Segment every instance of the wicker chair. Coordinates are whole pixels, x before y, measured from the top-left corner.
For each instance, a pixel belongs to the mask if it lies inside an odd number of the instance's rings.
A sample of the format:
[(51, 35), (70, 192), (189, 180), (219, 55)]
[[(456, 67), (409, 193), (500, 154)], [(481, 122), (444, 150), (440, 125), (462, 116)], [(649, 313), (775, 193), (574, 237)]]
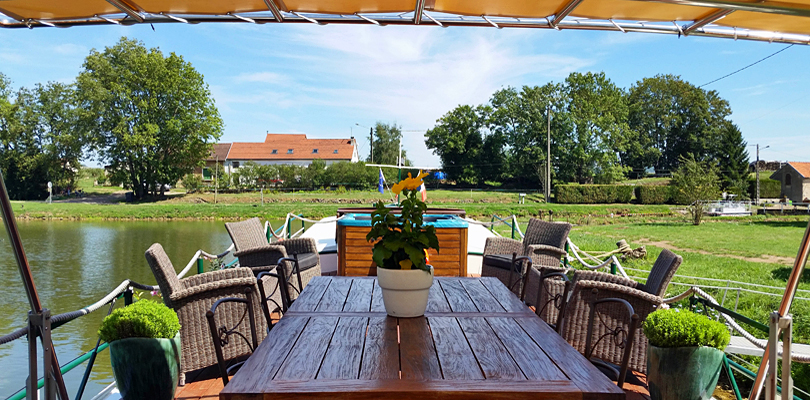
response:
[(529, 305), (534, 306), (536, 314), (543, 320), (555, 329), (559, 333), (562, 326), (562, 316), (570, 291), (571, 283), (563, 268), (547, 267), (541, 267), (539, 270), (532, 268), (527, 275), (527, 279), (524, 302)]
[[(523, 294), (523, 287), (529, 264), (524, 262), (512, 267), (512, 254), (530, 257), (535, 268), (546, 266), (551, 267), (559, 267), (561, 259), (566, 253), (564, 249), (567, 237), (572, 225), (567, 223), (552, 223), (533, 218), (529, 222), (523, 242), (507, 238), (488, 238), (484, 249), (482, 267), (482, 276), (489, 276), (496, 277), (518, 295)], [(514, 273), (519, 275), (518, 279), (514, 280)], [(511, 285), (516, 280), (517, 284)], [(533, 298), (530, 293), (529, 298)]]
[[(209, 328), (206, 321), (206, 313), (220, 299), (230, 297), (245, 298), (246, 290), (250, 290), (251, 296), (257, 296), (256, 279), (248, 268), (234, 268), (210, 272), (179, 279), (171, 262), (160, 244), (155, 243), (144, 253), (159, 286), (164, 303), (177, 312), (181, 326), (181, 347), (180, 382), (184, 385), (187, 372), (217, 364), (215, 349), (211, 342)], [(266, 335), (266, 324), (263, 318), (256, 323), (259, 343)], [(255, 314), (260, 312), (258, 297), (254, 297), (253, 304)]]
[(288, 293), (293, 301), (313, 277), (321, 275), (320, 261), (315, 240), (310, 238), (304, 238), (288, 239), (271, 244), (267, 240), (264, 229), (258, 218), (252, 218), (247, 220), (233, 223), (226, 223), (226, 228), (235, 246), (234, 254), (239, 260), (240, 266), (249, 267), (258, 276), (261, 272), (273, 270), (279, 264), (279, 260), (286, 258), (293, 258), (300, 274), (300, 279), (291, 279), (295, 269), (294, 262), (283, 262), (282, 265), (288, 286)]
[(667, 290), (668, 286), (682, 262), (682, 257), (666, 249), (663, 249), (656, 260), (645, 283), (641, 284), (633, 280), (616, 275), (595, 271), (577, 270), (574, 275), (574, 282), (585, 280), (608, 282), (639, 290), (659, 297), (663, 297)]
[(245, 297), (228, 297), (217, 300), (206, 315), (221, 377), (224, 385), (228, 384), (230, 375), (243, 364), (245, 359), (258, 347), (258, 338), (256, 324), (256, 318), (254, 312), (252, 291), (249, 287), (245, 292)]

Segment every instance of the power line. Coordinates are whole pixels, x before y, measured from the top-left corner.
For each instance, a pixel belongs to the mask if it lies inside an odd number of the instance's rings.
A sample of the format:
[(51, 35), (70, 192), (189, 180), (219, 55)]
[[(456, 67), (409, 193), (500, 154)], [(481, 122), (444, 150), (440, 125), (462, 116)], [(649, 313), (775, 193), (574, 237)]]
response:
[(728, 74), (704, 84), (699, 86), (698, 89), (726, 78), (742, 71), (767, 59), (772, 57), (788, 49), (795, 44), (791, 44), (759, 60), (746, 66)]

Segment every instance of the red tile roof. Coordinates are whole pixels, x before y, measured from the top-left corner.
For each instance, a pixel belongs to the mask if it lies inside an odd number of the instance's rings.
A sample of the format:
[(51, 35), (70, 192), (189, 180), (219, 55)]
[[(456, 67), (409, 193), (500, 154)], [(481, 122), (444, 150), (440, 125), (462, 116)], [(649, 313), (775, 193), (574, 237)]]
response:
[(230, 143), (217, 143), (212, 146), (212, 148), (206, 161), (216, 161), (217, 159), (220, 161), (225, 161), (227, 157), (232, 144)]
[(266, 138), (264, 143), (236, 142), (232, 144), (227, 159), (232, 160), (313, 160), (319, 158), (325, 160), (351, 160), (354, 153), (354, 147), (352, 139), (308, 139), (305, 134), (267, 134)]
[(788, 164), (792, 167), (800, 174), (801, 174), (803, 178), (810, 178), (810, 162), (789, 162)]

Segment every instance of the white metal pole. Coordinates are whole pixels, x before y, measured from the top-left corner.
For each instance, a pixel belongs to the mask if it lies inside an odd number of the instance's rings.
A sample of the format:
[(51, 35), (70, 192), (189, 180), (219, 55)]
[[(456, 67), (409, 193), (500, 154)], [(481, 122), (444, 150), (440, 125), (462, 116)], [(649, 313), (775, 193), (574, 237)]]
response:
[(550, 124), (551, 120), (550, 113), (551, 106), (550, 103), (547, 112), (547, 161), (547, 166), (545, 198), (546, 203), (550, 203), (551, 183), (551, 179), (550, 177), (551, 173), (551, 169), (550, 162), (551, 162), (550, 155)]

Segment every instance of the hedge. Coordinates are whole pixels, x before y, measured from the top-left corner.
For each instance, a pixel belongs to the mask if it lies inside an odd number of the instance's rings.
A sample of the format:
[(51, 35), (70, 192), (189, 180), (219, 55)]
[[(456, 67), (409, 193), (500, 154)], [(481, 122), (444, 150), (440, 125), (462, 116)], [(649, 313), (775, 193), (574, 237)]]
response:
[[(781, 192), (781, 183), (779, 180), (765, 179), (760, 178), (760, 198), (780, 198)], [(749, 194), (751, 198), (756, 198), (756, 179), (749, 179)]]
[(633, 195), (633, 186), (621, 185), (588, 185), (566, 184), (566, 185), (556, 185), (556, 202), (566, 204), (595, 204), (618, 203), (629, 203)]
[(635, 187), (635, 197), (640, 204), (664, 204), (672, 202), (672, 188), (668, 185), (644, 185)]

